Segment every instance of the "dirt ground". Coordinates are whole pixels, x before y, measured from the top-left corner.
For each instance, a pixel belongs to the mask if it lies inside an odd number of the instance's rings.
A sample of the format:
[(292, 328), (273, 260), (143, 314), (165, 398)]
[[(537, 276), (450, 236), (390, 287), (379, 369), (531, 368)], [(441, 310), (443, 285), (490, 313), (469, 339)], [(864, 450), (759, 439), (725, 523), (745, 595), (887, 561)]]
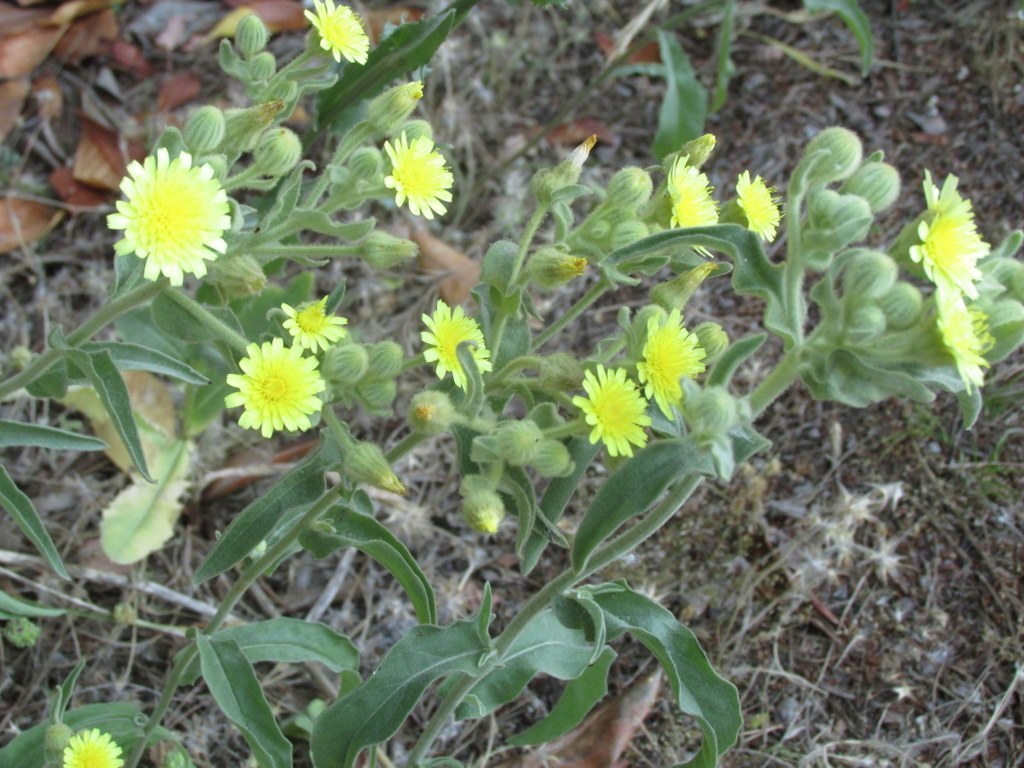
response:
[[(973, 431), (962, 430), (955, 399), (943, 396), (930, 406), (887, 402), (862, 410), (816, 402), (797, 386), (758, 422), (773, 447), (739, 470), (732, 483), (707, 484), (655, 541), (605, 573), (656, 596), (696, 632), (715, 666), (740, 689), (745, 721), (739, 744), (722, 760), (725, 766), (1018, 766), (1024, 764), (1024, 428), (1024, 357), (1019, 353), (989, 372), (985, 412)], [(878, 45), (871, 75), (854, 85), (807, 70), (767, 40), (772, 38), (805, 53), (820, 65), (856, 76), (858, 56), (854, 38), (837, 19), (806, 20), (797, 2), (738, 2), (733, 77), (726, 104), (707, 124), (720, 143), (708, 170), (712, 183), (726, 185), (746, 168), (781, 186), (809, 138), (828, 124), (849, 126), (902, 172), (905, 193), (871, 238), (883, 244), (923, 205), (922, 170), (959, 176), (985, 238), (994, 244), (1023, 224), (1024, 9), (1012, 0), (862, 2)], [(203, 618), (147, 584), (213, 604), (229, 587), (223, 577), (193, 591), (190, 578), (213, 538), (265, 483), (208, 504), (194, 498), (171, 545), (130, 571), (112, 569), (96, 544), (99, 512), (125, 482), (105, 458), (25, 451), (4, 457), (10, 472), (36, 502), (66, 560), (102, 573), (67, 586), (9, 550), (29, 551), (9, 519), (0, 517), (0, 586), (48, 601), (27, 583), (70, 593), (82, 614), (46, 622), (47, 641), (26, 652), (0, 646), (0, 743), (44, 717), (47, 692), (80, 657), (89, 659), (76, 703), (124, 699), (151, 704), (179, 639), (171, 632), (119, 626), (94, 614), (128, 600), (148, 621), (186, 628)], [(564, 157), (566, 147), (526, 143), (605, 63), (593, 33), (613, 35), (644, 8), (637, 2), (599, 0), (556, 9), (490, 2), (474, 10), (432, 64), (422, 107), (457, 167), (457, 198), (449, 218), (433, 232), (474, 258), (498, 237), (514, 235), (526, 212), (531, 171)], [(382, 511), (436, 584), (442, 623), (475, 611), (484, 582), (492, 583), (501, 619), (565, 565), (553, 554), (523, 584), (512, 555), (512, 531), (487, 539), (470, 535), (458, 518), (451, 444), (431, 440), (396, 468), (411, 492), (407, 500), (380, 499)], [(111, 235), (100, 210), (68, 218), (42, 242), (0, 258), (0, 348), (39, 347), (51, 326), (72, 327), (101, 302), (110, 278)], [(386, 574), (360, 556), (320, 561), (298, 555), (254, 590), (238, 612), (254, 619), (282, 615), (317, 618), (352, 636), (369, 663), (414, 624), (416, 617)], [(584, 177), (601, 181), (624, 164), (646, 165), (664, 81), (637, 74), (602, 85), (570, 118), (596, 118), (610, 133), (590, 157)], [(395, 338), (411, 350), (437, 278), (405, 269), (374, 276), (360, 267), (336, 262), (318, 276), (322, 287), (348, 277), (350, 317), (370, 339)], [(245, 765), (247, 748), (201, 686), (182, 691), (165, 724), (181, 736), (199, 767)], [(542, 680), (491, 721), (448, 727), (435, 748), (477, 765), (497, 764), (504, 736), (544, 715), (559, 687)], [(103, 57), (71, 67), (44, 64), (64, 87), (68, 118), (59, 124), (57, 144), (74, 153), (76, 99), (97, 98), (124, 114), (143, 115), (155, 88), (115, 73), (120, 98), (110, 96)], [(634, 766), (668, 766), (691, 755), (700, 734), (662, 695), (621, 759)], [(313, 669), (284, 665), (263, 670), (268, 696), (282, 718), (334, 693), (336, 683)], [(757, 331), (761, 308), (714, 283), (696, 295), (688, 321), (715, 319), (735, 338)], [(265, 444), (226, 421), (203, 435), (197, 488), (231, 456), (253, 448), (256, 463), (295, 440)], [(5, 173), (24, 187), (45, 180), (55, 159), (37, 148), (30, 121), (4, 144)], [(203, 98), (228, 101), (211, 46), (194, 53), (162, 52), (139, 38), (161, 73), (190, 67), (202, 77)], [(614, 324), (617, 307), (644, 300), (640, 294), (605, 297), (582, 330), (564, 334), (564, 347), (582, 352)], [(713, 16), (679, 33), (696, 66), (707, 73), (714, 46)], [(621, 691), (653, 666), (642, 650), (625, 642), (613, 670), (613, 692)], [(402, 435), (402, 420), (357, 416), (352, 428), (388, 444)], [(25, 402), (0, 404), (0, 418), (58, 420), (58, 407)], [(779, 349), (769, 347), (762, 362), (740, 371), (739, 387), (755, 384)], [(578, 284), (539, 305), (553, 316), (587, 288)], [(413, 715), (405, 732), (413, 735), (433, 707), (428, 700)], [(427, 378), (405, 380), (397, 411)], [(274, 45), (295, 50), (301, 38), (290, 32)], [(658, 7), (650, 19), (655, 24), (679, 8)]]

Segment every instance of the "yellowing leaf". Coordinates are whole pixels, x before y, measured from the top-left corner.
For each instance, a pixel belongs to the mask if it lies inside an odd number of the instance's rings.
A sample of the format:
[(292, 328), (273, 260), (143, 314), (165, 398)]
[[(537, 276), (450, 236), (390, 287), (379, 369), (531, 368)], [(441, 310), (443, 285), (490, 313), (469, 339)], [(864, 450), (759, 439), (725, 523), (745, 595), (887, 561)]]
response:
[(174, 525), (181, 513), (182, 504), (179, 500), (188, 488), (188, 477), (194, 446), (191, 442), (179, 440), (164, 445), (157, 455), (149, 459), (150, 470), (157, 483), (150, 484), (134, 475), (132, 483), (118, 494), (104, 511), (101, 526), (101, 545), (106, 555), (115, 563), (130, 564), (138, 561), (159, 548), (173, 535)]

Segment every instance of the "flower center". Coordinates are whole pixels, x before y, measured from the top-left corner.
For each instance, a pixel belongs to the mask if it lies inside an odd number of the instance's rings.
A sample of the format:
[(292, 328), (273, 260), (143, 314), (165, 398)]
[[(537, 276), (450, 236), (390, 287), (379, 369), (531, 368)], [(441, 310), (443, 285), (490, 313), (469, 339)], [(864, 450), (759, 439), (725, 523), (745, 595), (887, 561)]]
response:
[(179, 179), (167, 179), (155, 192), (139, 202), (139, 217), (144, 220), (152, 240), (167, 244), (193, 244), (201, 238), (202, 222), (204, 220), (203, 201), (195, 194), (194, 185), (182, 183)]
[(297, 313), (296, 318), (296, 322), (300, 329), (307, 333), (319, 333), (329, 324), (320, 304), (314, 304)]
[(288, 383), (284, 376), (272, 374), (263, 378), (259, 384), (259, 390), (260, 394), (265, 401), (271, 403), (276, 403), (282, 400), (288, 389)]

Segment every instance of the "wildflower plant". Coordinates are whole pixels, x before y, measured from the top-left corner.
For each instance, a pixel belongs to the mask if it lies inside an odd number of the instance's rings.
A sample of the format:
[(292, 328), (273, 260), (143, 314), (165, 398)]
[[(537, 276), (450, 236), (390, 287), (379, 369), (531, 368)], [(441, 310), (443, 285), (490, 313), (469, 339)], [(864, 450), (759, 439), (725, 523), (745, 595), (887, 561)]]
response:
[[(873, 221), (899, 194), (899, 177), (878, 151), (865, 159), (859, 138), (842, 128), (826, 128), (811, 141), (788, 183), (784, 205), (761, 175), (745, 171), (732, 193), (714, 189), (705, 171), (715, 142), (708, 136), (677, 149), (657, 169), (621, 168), (599, 189), (578, 183), (594, 140), (532, 177), (533, 210), (518, 241), (493, 242), (483, 257), (474, 313), (439, 301), (423, 317), (412, 355), (392, 340), (372, 340), (340, 314), (346, 286), (314, 299), (312, 271), (334, 258), (362, 259), (371, 267), (399, 268), (416, 246), (379, 230), (367, 210), (372, 203), (432, 219), (457, 194), (450, 165), (423, 122), (411, 120), (422, 85), (402, 83), (370, 99), (330, 142), (328, 161), (315, 166), (285, 122), (305, 93), (333, 94), (350, 66), (373, 66), (375, 53), (361, 47), (361, 22), (329, 1), (317, 5), (307, 49), (282, 67), (265, 48), (268, 33), (254, 16), (245, 19), (219, 56), (224, 71), (241, 82), (254, 103), (232, 110), (201, 107), (181, 131), (165, 130), (149, 160), (131, 168), (111, 228), (124, 235), (115, 248), (116, 283), (106, 304), (74, 332), (53, 329), (47, 349), (0, 383), (0, 397), (61, 398), (71, 386), (91, 386), (140, 478), (164, 487), (191, 461), (190, 441), (223, 414), (263, 436), (317, 433), (318, 446), (233, 519), (208, 550), (193, 579), (230, 578), (234, 584), (205, 626), (187, 631), (156, 702), (111, 702), (68, 709), (81, 664), (55, 692), (47, 720), (0, 749), (0, 765), (138, 766), (149, 744), (179, 738), (161, 725), (179, 689), (201, 677), (262, 768), (290, 767), (293, 751), (263, 690), (254, 661), (319, 662), (342, 678), (338, 697), (300, 714), (316, 768), (351, 768), (366, 749), (416, 766), (461, 764), (433, 752), (449, 721), (482, 718), (514, 700), (537, 674), (565, 681), (565, 692), (545, 717), (522, 733), (501, 735), (510, 746), (531, 746), (563, 735), (597, 705), (618, 639), (629, 632), (664, 665), (673, 700), (698, 726), (703, 737), (688, 765), (713, 765), (736, 742), (741, 725), (738, 691), (712, 668), (693, 634), (666, 609), (622, 581), (598, 582), (600, 570), (638, 547), (671, 519), (705, 478), (729, 479), (738, 465), (770, 444), (755, 422), (792, 384), (816, 397), (861, 407), (895, 396), (928, 403), (942, 390), (958, 397), (968, 427), (979, 414), (985, 371), (1024, 341), (1024, 265), (1013, 258), (1021, 233), (989, 250), (952, 176), (939, 188), (927, 175), (923, 210), (891, 244), (870, 243)], [(493, 629), (497, 602), (486, 584), (477, 612), (441, 626), (432, 582), (400, 539), (379, 520), (369, 488), (400, 495), (409, 490), (395, 466), (427, 438), (451, 442), (467, 536), (489, 535), (512, 550), (526, 576), (546, 557), (566, 567)], [(320, 559), (353, 547), (376, 559), (402, 586), (419, 620), (370, 671), (361, 667), (357, 645), (338, 628), (287, 616), (247, 623), (228, 622), (249, 587), (303, 549)], [(132, 412), (122, 371), (145, 370), (177, 381), (183, 390), (180, 435), (173, 436), (175, 463), (146, 443), (147, 430)], [(763, 301), (765, 332), (732, 340), (718, 323), (688, 324), (686, 305), (706, 281), (729, 275), (735, 293)], [(624, 287), (649, 297), (636, 311), (621, 307), (614, 332), (585, 350), (556, 350), (558, 335)], [(437, 377), (405, 407), (406, 434), (389, 446), (361, 438), (355, 423), (394, 413), (398, 379), (416, 367)], [(0, 466), (0, 501), (60, 576), (69, 573), (32, 502)], [(104, 442), (65, 429), (2, 421), (0, 445), (97, 451)], [(747, 391), (733, 383), (735, 373), (772, 335), (782, 355), (759, 385)], [(590, 287), (555, 318), (539, 316), (537, 297), (584, 278)], [(388, 747), (428, 690), (440, 699), (412, 743)], [(6, 598), (2, 614), (46, 620), (46, 609)], [(282, 259), (301, 266), (299, 277), (274, 285)], [(586, 510), (574, 520), (563, 519), (574, 495)], [(585, 497), (583, 480), (604, 476), (595, 495)], [(91, 340), (114, 323), (119, 340)], [(319, 116), (334, 114), (336, 102), (326, 98)], [(146, 629), (133, 611), (116, 614)], [(347, 59), (339, 81), (335, 59)]]

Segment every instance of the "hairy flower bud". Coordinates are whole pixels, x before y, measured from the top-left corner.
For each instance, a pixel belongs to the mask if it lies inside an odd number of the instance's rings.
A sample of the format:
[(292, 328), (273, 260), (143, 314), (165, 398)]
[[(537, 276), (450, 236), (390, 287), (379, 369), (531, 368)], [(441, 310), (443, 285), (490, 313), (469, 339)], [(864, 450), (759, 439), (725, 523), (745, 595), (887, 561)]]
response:
[(225, 112), (225, 134), (221, 147), (224, 152), (243, 152), (252, 150), (260, 139), (262, 135), (284, 108), (285, 104), (280, 100), (275, 100), (248, 108), (230, 109)]
[(380, 448), (374, 443), (359, 441), (346, 446), (342, 467), (343, 473), (354, 482), (362, 483), (403, 496), (407, 493), (405, 487), (394, 472)]
[(627, 246), (647, 236), (649, 231), (646, 225), (641, 221), (630, 221), (624, 222), (615, 227), (612, 237), (611, 246), (613, 250)]
[(322, 364), (322, 371), (325, 378), (329, 383), (350, 386), (360, 381), (366, 373), (369, 367), (369, 355), (364, 346), (356, 343), (345, 343), (333, 345), (325, 352)]
[(700, 346), (705, 352), (704, 363), (710, 366), (729, 347), (730, 341), (728, 335), (722, 326), (713, 322), (705, 322), (693, 328), (693, 333), (697, 336)]
[(431, 125), (427, 120), (419, 119), (407, 120), (403, 125), (401, 129), (410, 144), (414, 142), (419, 138), (424, 138), (433, 139), (433, 129)]
[(909, 283), (899, 282), (877, 300), (877, 305), (884, 313), (887, 327), (896, 330), (904, 330), (912, 327), (920, 320), (923, 309), (924, 301), (920, 290)]
[(377, 269), (386, 269), (416, 257), (419, 251), (418, 246), (412, 241), (394, 236), (386, 232), (374, 230), (358, 244), (362, 249), (361, 257), (369, 265)]
[(843, 293), (848, 298), (863, 299), (876, 299), (890, 290), (896, 283), (899, 272), (895, 261), (885, 253), (866, 249), (858, 249), (848, 253), (842, 279)]
[(548, 289), (558, 287), (583, 274), (587, 264), (586, 258), (575, 257), (556, 246), (541, 246), (529, 259), (526, 266), (526, 274), (531, 281), (543, 288)]
[(211, 152), (221, 145), (225, 134), (225, 119), (224, 114), (219, 108), (207, 104), (194, 112), (186, 124), (183, 133), (184, 141), (191, 152), (197, 155)]
[(543, 434), (537, 424), (530, 420), (521, 421), (507, 421), (500, 424), (494, 434), (498, 452), (502, 459), (514, 466), (520, 466), (530, 463), (536, 454), (539, 444), (543, 438)]
[(300, 161), (302, 153), (302, 144), (298, 136), (292, 130), (279, 126), (264, 133), (253, 153), (253, 166), (260, 174), (275, 178), (285, 175)]
[(119, 602), (113, 607), (112, 616), (116, 623), (128, 626), (134, 625), (138, 619), (137, 611), (134, 606), (126, 602)]
[(863, 152), (861, 141), (851, 130), (839, 127), (830, 127), (819, 132), (807, 145), (804, 155), (805, 159), (819, 152), (823, 152), (824, 156), (817, 162), (810, 174), (810, 180), (824, 184), (845, 179), (852, 175), (861, 163)]
[(651, 300), (669, 312), (674, 309), (684, 310), (687, 303), (705, 279), (716, 272), (718, 265), (713, 262), (708, 262), (681, 273), (670, 280), (654, 287), (651, 292)]
[(372, 379), (391, 380), (400, 372), (404, 359), (401, 346), (393, 341), (385, 341), (370, 345), (367, 376)]
[(195, 765), (186, 751), (179, 746), (173, 751), (167, 754), (159, 768), (195, 768)]
[(570, 392), (579, 389), (584, 378), (584, 371), (578, 360), (568, 353), (558, 352), (540, 359), (538, 382), (541, 389), (550, 392)]
[(24, 649), (34, 647), (41, 633), (40, 627), (27, 618), (17, 617), (6, 622), (3, 631), (4, 638), (15, 648)]
[(377, 133), (389, 136), (397, 132), (401, 125), (408, 117), (416, 107), (419, 101), (423, 96), (423, 84), (419, 80), (393, 87), (371, 100), (367, 110), (367, 120)]
[(683, 414), (687, 423), (695, 434), (702, 437), (708, 437), (723, 434), (737, 423), (738, 413), (736, 400), (725, 387), (715, 386), (703, 389), (685, 399), (683, 405)]
[(615, 173), (608, 182), (607, 189), (607, 200), (610, 204), (620, 207), (635, 210), (646, 204), (650, 199), (653, 192), (653, 182), (649, 173), (638, 167), (627, 167)]
[(383, 173), (384, 165), (382, 152), (377, 147), (360, 147), (353, 152), (347, 164), (354, 180), (358, 182), (380, 183)]
[(268, 42), (269, 34), (267, 28), (258, 16), (254, 14), (249, 14), (239, 21), (235, 31), (234, 39), (237, 46), (245, 58), (251, 58), (263, 50)]
[(412, 398), (407, 418), (410, 425), (414, 430), (430, 435), (435, 435), (450, 430), (457, 416), (455, 409), (450, 399), (445, 393), (433, 390), (428, 390), (419, 393)]
[(362, 382), (359, 387), (359, 394), (366, 408), (374, 415), (385, 415), (390, 413), (392, 404), (397, 394), (397, 387), (394, 380), (381, 380), (383, 381)]
[(684, 156), (688, 157), (687, 164), (691, 167), (700, 169), (707, 160), (715, 149), (717, 142), (716, 137), (712, 134), (708, 133), (686, 143), (680, 151), (678, 156)]
[(846, 335), (848, 339), (856, 343), (862, 343), (870, 340), (880, 335), (886, 330), (887, 322), (883, 309), (871, 304), (857, 307), (849, 314), (846, 325)]
[(530, 464), (542, 477), (564, 477), (573, 471), (575, 465), (566, 446), (560, 441), (552, 439), (546, 439), (539, 444)]
[(63, 765), (63, 754), (65, 749), (74, 735), (74, 730), (64, 722), (51, 724), (44, 732), (43, 747), (44, 758), (48, 764)]
[(250, 73), (254, 81), (259, 82), (264, 82), (272, 78), (276, 71), (277, 66), (275, 56), (269, 52), (265, 51), (256, 55), (250, 62)]
[(597, 140), (596, 135), (592, 135), (574, 149), (567, 159), (552, 169), (542, 169), (536, 172), (531, 180), (531, 187), (540, 205), (548, 206), (553, 202), (554, 196), (560, 189), (577, 184), (582, 168)]
[(873, 214), (886, 210), (894, 204), (899, 195), (901, 184), (899, 174), (893, 166), (883, 162), (866, 162), (858, 168), (851, 177), (846, 180), (839, 190), (843, 193), (856, 195), (864, 199), (868, 204)]
[(486, 479), (478, 475), (468, 475), (463, 480), (460, 486), (460, 493), (463, 497), (462, 510), (462, 516), (470, 527), (475, 531), (482, 533), (496, 533), (502, 520), (505, 516), (505, 509), (501, 499), (491, 487)]
[(250, 255), (241, 255), (226, 259), (222, 258), (210, 263), (208, 281), (219, 289), (225, 297), (232, 300), (245, 298), (260, 293), (265, 287), (267, 282), (266, 275), (258, 261)]

